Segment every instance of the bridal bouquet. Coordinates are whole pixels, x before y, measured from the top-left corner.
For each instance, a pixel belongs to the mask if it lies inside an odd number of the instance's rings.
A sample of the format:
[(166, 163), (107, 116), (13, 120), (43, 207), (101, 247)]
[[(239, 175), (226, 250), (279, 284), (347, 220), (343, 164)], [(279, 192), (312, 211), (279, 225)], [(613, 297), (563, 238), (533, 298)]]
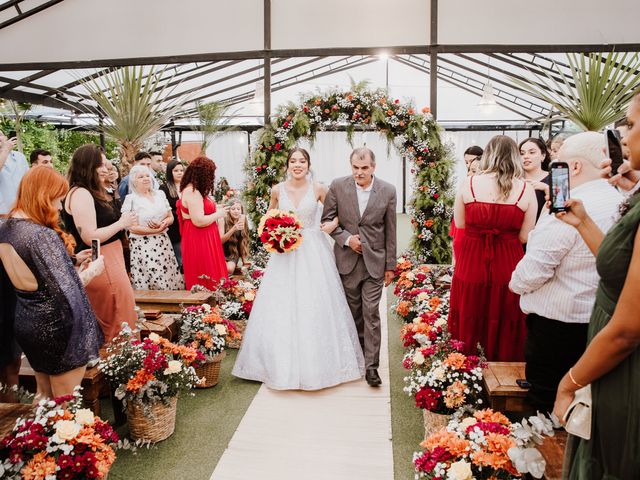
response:
[(413, 461), (417, 479), (453, 479), (460, 480), (483, 479), (510, 479), (519, 478), (528, 473), (535, 478), (542, 478), (546, 464), (541, 454), (533, 445), (542, 443), (544, 436), (553, 436), (553, 423), (541, 414), (524, 420), (520, 423), (512, 423), (501, 413), (486, 409), (474, 412), (471, 416), (464, 412), (455, 415), (446, 427), (432, 434), (420, 444), (425, 450), (420, 453), (415, 453)]
[(281, 210), (271, 209), (261, 219), (258, 229), (258, 235), (266, 250), (272, 253), (284, 253), (292, 251), (299, 247), (302, 241), (302, 224), (293, 213)]
[(434, 342), (429, 340), (425, 341), (423, 345), (409, 351), (403, 359), (403, 366), (411, 371), (405, 379), (406, 384), (404, 391), (408, 394), (414, 396), (416, 407), (440, 414), (450, 414), (465, 406), (476, 406), (481, 404), (483, 369), (485, 361), (482, 357), (462, 354), (462, 342), (452, 339), (449, 333), (445, 333)]
[(127, 448), (127, 444), (120, 442), (118, 436), (109, 424), (94, 415), (91, 410), (82, 408), (82, 398), (78, 389), (71, 395), (51, 400), (41, 400), (36, 408), (34, 418), (19, 418), (11, 433), (0, 440), (0, 477), (7, 480), (18, 479), (30, 480), (43, 479), (100, 479), (106, 476), (116, 458), (115, 449), (120, 448)]

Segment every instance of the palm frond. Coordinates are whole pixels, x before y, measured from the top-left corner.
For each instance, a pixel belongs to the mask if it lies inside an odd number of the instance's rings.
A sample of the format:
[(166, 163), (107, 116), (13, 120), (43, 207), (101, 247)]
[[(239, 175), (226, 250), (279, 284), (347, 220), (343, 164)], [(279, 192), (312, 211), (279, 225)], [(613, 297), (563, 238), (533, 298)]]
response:
[(570, 75), (565, 74), (563, 69), (554, 62), (552, 69), (554, 74), (547, 73), (543, 75), (531, 72), (533, 80), (511, 77), (512, 81), (529, 94), (550, 104), (561, 113), (563, 117), (573, 122), (585, 131), (599, 131), (623, 117), (626, 109), (636, 91), (640, 88), (640, 77), (637, 73), (640, 68), (640, 58), (638, 54), (612, 52), (605, 55), (601, 53), (581, 54), (567, 54)]
[(138, 150), (146, 140), (168, 123), (189, 98), (175, 93), (181, 82), (172, 82), (174, 75), (165, 76), (166, 68), (160, 69), (153, 67), (146, 70), (142, 67), (122, 67), (106, 75), (97, 76), (81, 83), (97, 106), (88, 110), (105, 118), (97, 129), (115, 140), (126, 150)]
[(202, 133), (202, 151), (206, 152), (207, 147), (219, 133), (237, 130), (237, 127), (228, 125), (232, 116), (227, 114), (230, 106), (222, 102), (211, 102), (209, 103), (198, 103), (196, 107), (200, 124), (198, 128)]

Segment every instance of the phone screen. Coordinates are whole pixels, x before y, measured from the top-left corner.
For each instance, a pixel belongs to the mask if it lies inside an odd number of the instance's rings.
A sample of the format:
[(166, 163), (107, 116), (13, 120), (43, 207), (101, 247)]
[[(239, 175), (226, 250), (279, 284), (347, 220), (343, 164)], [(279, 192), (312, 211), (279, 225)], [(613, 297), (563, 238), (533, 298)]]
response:
[(91, 258), (92, 256), (92, 261), (94, 261), (98, 259), (100, 255), (100, 241), (97, 239), (93, 239), (91, 243), (91, 249), (92, 253)]
[(556, 162), (551, 165), (550, 181), (551, 212), (559, 212), (567, 210), (563, 204), (570, 198), (569, 173), (568, 163), (563, 162)]
[(621, 143), (619, 138), (619, 134), (617, 130), (608, 129), (606, 132), (606, 141), (607, 155), (611, 160), (611, 174), (612, 176), (616, 174), (618, 169), (623, 163), (623, 156)]

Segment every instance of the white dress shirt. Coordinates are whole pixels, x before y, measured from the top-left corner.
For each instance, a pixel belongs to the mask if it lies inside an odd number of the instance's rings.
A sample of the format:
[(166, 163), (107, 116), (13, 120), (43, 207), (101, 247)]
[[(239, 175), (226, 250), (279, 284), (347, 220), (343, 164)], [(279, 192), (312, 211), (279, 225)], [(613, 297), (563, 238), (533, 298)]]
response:
[(0, 214), (7, 214), (10, 210), (16, 200), (19, 185), (23, 177), (29, 169), (29, 165), (24, 155), (18, 151), (11, 151), (8, 156), (4, 165), (0, 170)]
[(357, 196), (360, 215), (362, 217), (367, 206), (372, 188), (375, 180), (373, 176), (371, 183), (365, 188), (362, 187), (355, 183)]
[[(569, 323), (588, 323), (595, 299), (595, 293), (599, 279), (596, 269), (596, 260), (576, 229), (558, 219), (552, 214), (542, 216), (529, 236), (526, 253), (513, 272), (509, 286), (512, 291), (521, 295), (520, 306), (524, 313), (533, 313), (551, 319)], [(615, 223), (619, 205), (623, 199), (622, 195), (603, 179), (597, 179), (571, 189), (571, 197), (581, 199), (588, 214), (604, 233)]]
[[(370, 196), (375, 179), (373, 176), (371, 183), (366, 187), (362, 187), (355, 182), (359, 212), (361, 217), (362, 217), (367, 206)], [(350, 236), (345, 240), (344, 246), (348, 246), (351, 236)]]

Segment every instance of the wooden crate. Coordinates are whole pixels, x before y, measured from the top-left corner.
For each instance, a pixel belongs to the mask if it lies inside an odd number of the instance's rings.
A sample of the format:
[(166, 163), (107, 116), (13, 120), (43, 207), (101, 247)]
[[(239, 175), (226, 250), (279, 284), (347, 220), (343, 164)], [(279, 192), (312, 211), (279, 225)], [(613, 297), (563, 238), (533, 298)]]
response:
[(178, 320), (181, 316), (178, 314), (163, 314), (157, 319), (144, 321), (140, 333), (141, 338), (143, 339), (147, 337), (152, 333), (156, 333), (161, 336), (171, 341), (177, 338), (179, 331), (179, 324)]
[(192, 293), (186, 290), (167, 291), (155, 290), (134, 290), (135, 303), (143, 310), (158, 310), (163, 312), (176, 313), (181, 313), (182, 306), (200, 305), (204, 303), (211, 303), (211, 292), (200, 292)]
[[(81, 383), (84, 405), (88, 408), (92, 410), (95, 415), (99, 416), (101, 412), (99, 398), (102, 392), (108, 392), (108, 385), (104, 375), (96, 366), (87, 369)], [(35, 375), (25, 356), (23, 356), (19, 376), (19, 384), (30, 390), (35, 391), (36, 387)]]
[(563, 430), (556, 430), (554, 437), (545, 437), (543, 444), (537, 447), (544, 458), (546, 462), (546, 466), (544, 476), (545, 480), (562, 480), (562, 470), (564, 458), (564, 454), (567, 441), (567, 432)]
[(16, 421), (19, 418), (23, 418), (30, 415), (34, 412), (34, 406), (29, 404), (7, 403), (0, 403), (0, 439), (2, 439), (12, 431)]
[(489, 398), (489, 402), (492, 409), (503, 412), (523, 412), (530, 411), (531, 407), (527, 403), (525, 398), (527, 394), (527, 390), (520, 387), (516, 384), (516, 379), (525, 379), (525, 362), (489, 362), (484, 372), (484, 382), (485, 390)]

